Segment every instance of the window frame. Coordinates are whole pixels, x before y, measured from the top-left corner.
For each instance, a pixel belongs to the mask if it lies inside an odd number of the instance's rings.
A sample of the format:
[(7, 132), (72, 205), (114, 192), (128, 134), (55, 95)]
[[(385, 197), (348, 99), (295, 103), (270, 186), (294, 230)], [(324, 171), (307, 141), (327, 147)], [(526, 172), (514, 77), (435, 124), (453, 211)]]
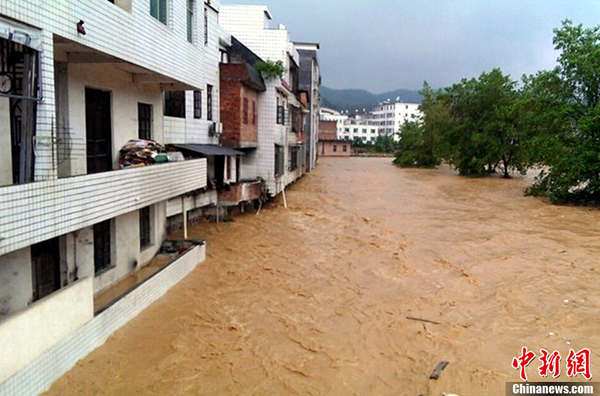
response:
[(213, 89), (213, 85), (207, 84), (207, 120), (212, 121), (213, 119), (213, 113), (212, 109), (213, 105), (213, 97), (212, 93)]
[(200, 90), (194, 90), (193, 93), (193, 97), (194, 117), (196, 119), (201, 119), (202, 117), (202, 91)]
[(115, 267), (112, 261), (112, 219), (109, 219), (93, 225), (93, 240), (94, 262), (94, 274), (97, 276)]
[[(186, 91), (165, 91), (164, 96), (164, 114), (165, 116), (181, 118), (186, 118)], [(175, 94), (180, 95), (181, 93), (181, 98), (173, 97)]]
[(150, 0), (150, 15), (158, 21), (166, 26), (168, 25), (168, 14), (169, 16), (168, 7), (168, 0)]
[(144, 103), (138, 102), (138, 138), (140, 139), (151, 140), (153, 136), (153, 105)]
[(248, 124), (249, 114), (249, 106), (248, 99), (244, 97), (242, 101), (242, 121), (244, 125), (247, 125)]
[(152, 246), (152, 211), (151, 206), (147, 206), (139, 209), (139, 233), (140, 247), (140, 251), (142, 251), (151, 246)]
[(195, 0), (186, 0), (186, 23), (187, 41), (192, 44), (196, 41), (194, 39), (195, 27), (195, 4), (196, 4)]
[(208, 7), (204, 7), (204, 44), (205, 46), (208, 45), (209, 37), (208, 18)]

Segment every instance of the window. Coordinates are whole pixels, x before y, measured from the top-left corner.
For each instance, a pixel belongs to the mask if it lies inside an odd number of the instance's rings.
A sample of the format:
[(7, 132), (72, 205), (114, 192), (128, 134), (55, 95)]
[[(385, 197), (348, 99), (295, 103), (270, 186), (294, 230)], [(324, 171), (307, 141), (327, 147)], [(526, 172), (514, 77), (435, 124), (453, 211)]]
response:
[(194, 41), (193, 37), (194, 35), (194, 7), (195, 3), (194, 0), (187, 0), (187, 38), (188, 42), (193, 43)]
[(185, 118), (185, 91), (165, 91), (165, 104), (164, 115), (174, 117)]
[(256, 101), (253, 100), (252, 103), (252, 125), (256, 125)]
[(150, 0), (150, 14), (162, 23), (166, 25), (167, 23), (167, 0)]
[(289, 170), (292, 171), (296, 170), (298, 167), (298, 146), (294, 146), (289, 148), (290, 158), (290, 165)]
[(212, 114), (212, 90), (213, 86), (211, 85), (207, 85), (207, 120), (211, 120), (213, 119)]
[(285, 109), (283, 105), (284, 104), (281, 104), (279, 99), (278, 97), (277, 110), (277, 118), (276, 123), (278, 124), (282, 124), (282, 126), (285, 122)]
[(140, 249), (143, 249), (151, 245), (151, 213), (150, 206), (143, 208), (139, 210), (139, 223), (140, 245)]
[(333, 147), (333, 152), (337, 152), (337, 145), (334, 144)]
[(93, 226), (94, 269), (96, 275), (110, 268), (111, 268), (111, 220), (106, 220)]
[(204, 11), (204, 44), (207, 45), (208, 43), (208, 33), (209, 35), (208, 28), (208, 10), (205, 6)]
[(248, 124), (248, 100), (247, 98), (243, 98), (243, 122), (244, 124)]
[(138, 138), (148, 140), (152, 138), (153, 106), (149, 104), (138, 103)]
[(279, 145), (275, 145), (275, 177), (278, 177), (283, 175), (284, 171), (284, 147)]
[(342, 146), (342, 151), (345, 152), (347, 152), (347, 146), (345, 145)]
[(194, 101), (194, 118), (198, 119), (202, 118), (202, 95), (201, 97), (202, 92), (198, 90), (193, 91)]

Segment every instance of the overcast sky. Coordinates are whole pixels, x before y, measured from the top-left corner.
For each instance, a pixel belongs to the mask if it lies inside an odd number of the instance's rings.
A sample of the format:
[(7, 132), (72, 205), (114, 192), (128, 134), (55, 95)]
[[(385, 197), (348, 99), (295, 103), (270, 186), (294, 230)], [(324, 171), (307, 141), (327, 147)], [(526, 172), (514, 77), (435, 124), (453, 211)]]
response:
[(222, 4), (251, 4), (268, 6), (273, 17), (272, 28), (282, 22), (290, 32), (292, 41), (320, 42), (321, 46), (319, 57), (324, 85), (331, 88), (362, 88), (378, 94), (400, 88), (420, 89), (425, 80), (435, 87), (449, 86), (464, 77), (469, 78), (498, 67), (516, 79), (539, 70), (552, 68), (556, 63), (557, 54), (553, 51), (553, 29), (559, 27), (563, 19), (568, 18), (587, 27), (600, 26), (600, 0), (343, 0), (222, 0)]

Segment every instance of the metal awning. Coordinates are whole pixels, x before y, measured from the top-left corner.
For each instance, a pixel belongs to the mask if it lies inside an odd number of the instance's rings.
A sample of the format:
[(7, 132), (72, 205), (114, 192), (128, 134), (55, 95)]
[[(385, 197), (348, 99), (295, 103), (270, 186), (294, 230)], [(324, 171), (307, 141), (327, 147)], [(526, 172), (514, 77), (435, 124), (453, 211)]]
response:
[(169, 144), (177, 149), (190, 151), (208, 156), (231, 156), (244, 155), (244, 152), (235, 150), (230, 148), (216, 145), (196, 144)]

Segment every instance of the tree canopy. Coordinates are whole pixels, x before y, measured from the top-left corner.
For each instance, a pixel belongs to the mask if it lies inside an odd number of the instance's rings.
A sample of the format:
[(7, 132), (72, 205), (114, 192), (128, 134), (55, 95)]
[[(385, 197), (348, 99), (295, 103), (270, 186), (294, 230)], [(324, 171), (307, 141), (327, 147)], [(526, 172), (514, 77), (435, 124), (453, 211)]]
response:
[(547, 196), (554, 202), (575, 202), (600, 203), (600, 27), (586, 28), (565, 19), (560, 28), (554, 30), (554, 46), (559, 53), (558, 64), (553, 70), (541, 71), (531, 76), (524, 76), (520, 84), (498, 69), (483, 73), (477, 78), (465, 79), (447, 88), (433, 90), (425, 83), (422, 93), (424, 98), (420, 108), (424, 116), (419, 124), (408, 124), (403, 128), (395, 163), (400, 166), (434, 166), (441, 161), (446, 161), (457, 169), (461, 175), (478, 176), (499, 172), (508, 178), (511, 172), (524, 172), (533, 166), (541, 168), (540, 175), (526, 193)]

